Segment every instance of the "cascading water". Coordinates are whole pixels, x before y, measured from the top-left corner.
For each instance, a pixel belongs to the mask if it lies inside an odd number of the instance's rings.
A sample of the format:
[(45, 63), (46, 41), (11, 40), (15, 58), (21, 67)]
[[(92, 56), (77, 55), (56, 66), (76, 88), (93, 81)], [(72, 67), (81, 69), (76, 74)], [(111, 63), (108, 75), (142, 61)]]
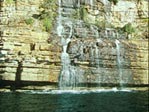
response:
[(124, 83), (123, 79), (122, 66), (120, 55), (120, 44), (119, 46), (120, 42), (119, 40), (115, 40), (116, 47), (117, 55), (117, 65), (118, 69), (119, 81), (120, 87), (123, 87), (123, 83)]
[(94, 59), (95, 59), (94, 55), (95, 57), (94, 53), (94, 49), (95, 50), (92, 45), (92, 43), (89, 51), (89, 57), (90, 61), (89, 59), (90, 63), (90, 66), (93, 66), (95, 61)]
[(91, 25), (90, 28), (93, 33), (94, 33), (93, 36), (97, 38), (99, 37), (98, 28), (99, 27), (97, 27), (94, 25), (95, 26)]
[(70, 37), (72, 36), (72, 27), (70, 27), (70, 34), (68, 38), (66, 39), (62, 37), (62, 35), (59, 35), (59, 32), (58, 35), (61, 36), (61, 43), (63, 48), (63, 53), (62, 51), (61, 57), (62, 69), (60, 74), (59, 85), (60, 89), (62, 89), (62, 86), (63, 88), (68, 86), (72, 86), (71, 82), (69, 81), (71, 81), (70, 78), (73, 79), (70, 77), (72, 77), (70, 73), (70, 63), (71, 63), (69, 55), (67, 52), (68, 43), (72, 40), (71, 39)]
[(95, 44), (95, 61), (98, 68), (99, 66), (99, 50), (97, 46)]
[(92, 9), (93, 11), (93, 6), (94, 4), (93, 0), (90, 0), (91, 11)]
[(59, 79), (59, 88), (64, 90), (65, 89), (75, 89), (73, 88), (77, 87), (77, 85), (82, 78), (81, 79), (82, 73), (81, 69), (80, 69), (76, 67), (71, 65), (71, 62), (69, 54), (67, 53), (68, 43), (71, 41), (73, 33), (73, 26), (72, 22), (67, 22), (66, 24), (70, 29), (69, 36), (65, 39), (62, 35), (61, 38), (61, 42), (63, 49), (61, 56), (61, 59), (62, 67)]
[[(59, 5), (58, 12), (58, 16), (57, 20), (58, 18), (57, 27), (57, 33), (60, 38), (61, 36), (61, 44), (63, 48), (62, 54), (61, 55), (61, 59), (62, 67), (59, 77), (59, 88), (62, 89), (66, 89), (70, 88), (71, 89), (75, 87), (76, 87), (78, 80), (80, 80), (80, 78), (78, 78), (78, 75), (80, 75), (81, 71), (77, 68), (71, 65), (71, 62), (69, 54), (67, 52), (68, 44), (71, 40), (73, 38), (71, 38), (73, 34), (73, 25), (71, 21), (67, 22), (69, 21), (65, 22), (65, 20), (62, 24), (63, 17), (62, 16), (62, 1), (60, 0), (58, 0), (58, 7)], [(67, 31), (64, 27), (64, 26), (69, 28), (69, 31)], [(67, 34), (67, 38), (66, 35), (63, 34), (65, 33)], [(69, 36), (68, 34), (69, 32)]]
[(93, 6), (93, 0), (90, 0), (90, 5)]
[[(77, 87), (82, 83), (86, 83), (89, 77), (89, 83), (96, 83), (100, 84), (109, 83), (113, 83), (111, 80), (111, 75), (109, 70), (111, 70), (110, 66), (114, 66), (109, 62), (114, 58), (112, 56), (110, 57), (112, 53), (108, 55), (107, 49), (106, 51), (107, 43), (103, 41), (99, 38), (99, 37), (118, 38), (119, 38), (119, 34), (114, 29), (107, 27), (103, 31), (98, 29), (98, 28), (100, 28), (95, 25), (91, 24), (87, 26), (85, 21), (81, 18), (82, 14), (81, 16), (82, 5), (90, 5), (90, 6), (91, 11), (87, 13), (93, 13), (96, 9), (94, 8), (95, 4), (95, 0), (76, 0), (78, 1), (72, 0), (58, 0), (58, 4), (59, 8), (58, 7), (57, 29), (57, 34), (61, 39), (61, 43), (63, 50), (62, 49), (61, 60), (61, 64), (62, 66), (61, 71), (59, 77), (59, 88), (64, 90), (65, 89), (73, 89)], [(123, 76), (122, 61), (119, 51), (123, 49), (120, 47), (120, 41), (116, 40), (115, 42), (116, 46), (117, 57), (116, 62), (117, 60), (117, 65), (119, 77), (119, 82), (121, 87), (124, 85), (122, 84), (128, 80)], [(110, 11), (109, 6), (110, 2), (107, 0), (99, 0), (104, 4), (106, 13), (105, 15), (106, 20), (111, 21), (107, 19), (111, 18), (110, 17), (110, 14), (106, 12)], [(92, 38), (94, 37), (93, 41), (90, 41), (86, 44), (83, 39), (79, 39), (84, 37), (87, 39), (90, 37)], [(75, 42), (77, 38), (79, 38), (75, 44), (73, 46), (73, 42)], [(112, 79), (116, 82), (117, 81), (117, 77)], [(77, 14), (77, 18), (73, 18), (75, 12), (76, 16)], [(72, 43), (72, 41), (73, 37), (75, 39)], [(103, 55), (107, 55), (105, 59)], [(95, 38), (97, 42), (94, 42)], [(68, 44), (70, 45), (68, 49)], [(112, 58), (112, 59), (111, 60), (108, 58)], [(103, 36), (101, 35), (103, 32)], [(86, 66), (88, 67), (83, 67)]]
[(95, 44), (95, 63), (97, 70), (98, 77), (97, 82), (100, 86), (100, 84), (102, 79), (101, 75), (99, 75), (101, 71), (100, 66), (100, 61), (99, 54), (99, 50), (97, 46)]
[(62, 11), (61, 6), (62, 5), (61, 0), (58, 0), (58, 7), (59, 5), (58, 13), (59, 17), (58, 15), (58, 21), (57, 32), (58, 36), (62, 36), (63, 29), (62, 22), (62, 17), (61, 12), (62, 14), (61, 9)]

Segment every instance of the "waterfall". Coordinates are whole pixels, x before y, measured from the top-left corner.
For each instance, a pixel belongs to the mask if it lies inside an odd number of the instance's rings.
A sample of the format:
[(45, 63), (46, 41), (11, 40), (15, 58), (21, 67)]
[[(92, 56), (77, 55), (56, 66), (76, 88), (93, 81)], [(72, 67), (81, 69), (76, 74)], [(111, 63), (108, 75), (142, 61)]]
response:
[[(59, 89), (63, 90), (66, 89), (74, 89), (78, 86), (79, 82), (82, 78), (81, 77), (83, 73), (83, 71), (79, 68), (71, 65), (71, 62), (69, 54), (67, 52), (63, 51), (61, 55), (61, 59), (62, 67), (59, 77)], [(67, 46), (64, 47), (67, 48)]]
[(90, 66), (93, 66), (95, 61), (94, 62), (95, 56), (94, 58), (94, 53), (95, 49), (94, 51), (93, 46), (91, 46), (90, 49), (89, 53), (89, 57), (90, 61), (89, 59)]
[[(60, 75), (59, 81), (59, 85), (60, 89), (63, 89), (68, 86), (73, 86), (71, 83), (70, 77), (72, 80), (73, 78), (72, 79), (73, 75), (71, 77), (70, 70), (71, 70), (70, 67), (70, 63), (71, 63), (69, 55), (67, 52), (68, 43), (72, 40), (70, 38), (72, 35), (72, 27), (70, 27), (70, 34), (69, 35), (67, 39), (63, 38), (60, 34), (59, 36), (61, 36), (61, 42), (63, 49), (61, 56), (62, 69)], [(70, 26), (70, 24), (68, 25)]]
[(98, 68), (99, 66), (99, 50), (97, 46), (95, 44), (95, 61)]
[(67, 38), (63, 38), (65, 37), (61, 36), (61, 42), (63, 49), (61, 56), (61, 60), (62, 66), (61, 71), (59, 77), (59, 88), (63, 90), (66, 89), (74, 89), (76, 86), (77, 88), (77, 86), (79, 82), (82, 78), (81, 77), (83, 73), (83, 71), (79, 68), (71, 65), (71, 60), (69, 54), (67, 52), (69, 42), (72, 40), (73, 30), (73, 26), (72, 22), (68, 22), (65, 24), (69, 27), (70, 31), (69, 29), (69, 34)]
[(80, 0), (78, 0), (78, 2), (77, 7), (78, 7), (77, 11), (77, 15), (79, 19), (78, 22), (80, 25), (80, 6), (81, 8)]
[[(59, 88), (62, 89), (74, 89), (79, 86), (81, 86), (80, 84), (86, 82), (87, 78), (85, 72), (89, 71), (90, 83), (94, 82), (99, 83), (99, 87), (101, 84), (108, 83), (112, 83), (111, 79), (114, 80), (117, 84), (117, 78), (114, 72), (111, 73), (110, 69), (113, 69), (114, 64), (112, 64), (114, 60), (113, 52), (112, 54), (109, 49), (106, 49), (107, 46), (113, 46), (113, 43), (107, 43), (103, 41), (98, 37), (100, 36), (103, 32), (105, 37), (118, 38), (119, 36), (118, 32), (115, 32), (115, 30), (111, 28), (106, 27), (104, 31), (101, 27), (101, 29), (97, 29), (99, 28), (96, 25), (90, 24), (89, 25), (84, 21), (80, 15), (82, 10), (82, 6), (87, 5), (88, 7), (89, 5), (91, 10), (87, 10), (93, 12), (97, 10), (94, 8), (96, 1), (94, 0), (58, 0), (58, 5), (57, 30), (57, 35), (60, 37), (61, 41), (62, 48), (61, 59), (61, 70), (59, 76)], [(117, 55), (117, 60), (116, 58), (117, 65), (117, 69), (119, 80), (120, 86), (122, 87), (124, 83), (126, 83), (127, 80), (124, 75), (125, 75), (123, 69), (121, 68), (126, 66), (122, 66), (123, 63), (125, 58), (121, 58), (121, 54), (126, 52), (122, 52), (122, 51), (124, 47), (120, 47), (120, 42), (119, 40), (115, 40), (116, 49), (113, 50), (116, 51)], [(106, 14), (105, 15), (108, 27), (110, 25), (111, 13), (109, 13), (110, 9), (109, 8), (110, 3), (109, 0), (98, 0), (101, 1), (104, 5), (105, 10)], [(79, 38), (82, 37), (88, 37), (85, 39), (96, 37), (91, 41), (85, 42), (82, 38), (79, 42)], [(76, 16), (73, 18), (74, 14)], [(71, 40), (74, 38), (76, 40)], [(104, 59), (104, 55), (106, 56)], [(90, 70), (86, 70), (89, 68)], [(78, 16), (77, 18), (75, 17)], [(95, 41), (96, 38), (96, 43)], [(70, 53), (71, 55), (68, 54)], [(108, 54), (110, 55), (105, 55)], [(114, 74), (115, 76), (112, 75)]]
[(93, 0), (90, 0), (90, 5), (93, 6)]
[[(99, 85), (100, 87), (103, 79), (103, 70), (101, 68), (101, 63), (102, 65), (100, 57), (100, 51), (97, 45), (95, 47), (95, 62), (97, 70), (97, 76), (98, 74), (97, 78), (97, 82)], [(102, 40), (98, 38), (98, 39), (95, 40), (99, 43), (98, 44), (103, 43), (103, 41)]]
[(78, 8), (80, 8), (80, 0), (78, 0)]
[(120, 41), (119, 40), (115, 40), (116, 47), (117, 55), (117, 65), (118, 69), (119, 81), (120, 87), (123, 87), (123, 82), (124, 84), (123, 78), (122, 65), (120, 57), (120, 48), (121, 50), (119, 43), (120, 45)]
[[(62, 13), (62, 1), (60, 0), (58, 0), (58, 7), (59, 5), (58, 11), (58, 15), (57, 30), (57, 34), (61, 39), (61, 43), (63, 50), (62, 48), (61, 60), (61, 64), (62, 66), (61, 71), (59, 77), (59, 88), (62, 89), (70, 89), (68, 88), (72, 89), (76, 87), (79, 80), (81, 80), (81, 77), (80, 77), (82, 73), (81, 69), (80, 69), (76, 67), (71, 65), (71, 60), (69, 54), (67, 53), (68, 45), (72, 39), (73, 31), (73, 23), (70, 21), (69, 21), (62, 23), (62, 18), (63, 20)], [(64, 28), (65, 25), (65, 30)], [(63, 34), (65, 33), (66, 35)]]
[(93, 33), (94, 33), (93, 36), (97, 38), (99, 37), (98, 28), (97, 26), (93, 25), (91, 25), (90, 28)]
[(97, 69), (97, 73), (98, 77), (97, 75), (97, 80), (96, 80), (100, 87), (100, 85), (102, 79), (100, 73), (101, 69), (100, 68), (100, 63), (99, 54), (99, 50), (97, 46), (95, 46), (95, 64)]
[(61, 0), (58, 0), (58, 7), (59, 5), (58, 12), (58, 21), (57, 32), (58, 36), (62, 36), (63, 30), (62, 21), (62, 17), (61, 12), (62, 14), (61, 9), (62, 11), (61, 6), (62, 5)]
[(93, 0), (90, 0), (91, 11), (92, 9), (93, 11), (93, 6), (94, 4)]

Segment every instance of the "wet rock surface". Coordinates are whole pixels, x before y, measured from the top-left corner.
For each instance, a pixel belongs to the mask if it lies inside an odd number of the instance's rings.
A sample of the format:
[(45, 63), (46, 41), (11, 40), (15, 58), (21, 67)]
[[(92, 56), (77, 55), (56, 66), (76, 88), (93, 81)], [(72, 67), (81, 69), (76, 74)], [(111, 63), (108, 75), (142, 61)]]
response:
[[(69, 1), (62, 0), (62, 11), (63, 20), (62, 18), (62, 24), (65, 28), (65, 31), (63, 33), (65, 39), (69, 33), (69, 28), (67, 24), (70, 20), (73, 24), (73, 35), (71, 41), (68, 45), (67, 52), (69, 54), (72, 66), (81, 69), (83, 75), (77, 77), (80, 77), (79, 83), (91, 83), (110, 84), (119, 84), (121, 80), (127, 84), (137, 85), (148, 84), (148, 44), (146, 32), (146, 19), (142, 19), (147, 17), (146, 2), (145, 0), (136, 4), (134, 1), (121, 1), (116, 5), (110, 4), (109, 1), (106, 5), (102, 0), (95, 1), (92, 7), (89, 0), (85, 1), (82, 0), (80, 4)], [(47, 82), (51, 83), (52, 82), (57, 83), (58, 81), (60, 72), (62, 67), (61, 60), (62, 47), (61, 40), (56, 33), (57, 22), (55, 19), (55, 25), (50, 33), (43, 30), (42, 27), (41, 21), (33, 17), (41, 12), (40, 4), (44, 2), (43, 0), (25, 1), (20, 1), (8, 3), (5, 1), (0, 1), (0, 70), (0, 81), (12, 81), (21, 82), (19, 81)], [(132, 34), (131, 40), (126, 40), (125, 35), (117, 33), (116, 28), (112, 28), (109, 24), (110, 23), (117, 27), (123, 27), (127, 22), (132, 22), (134, 26), (138, 27), (136, 35)], [(26, 20), (31, 18), (34, 20), (33, 24), (26, 24)], [(119, 40), (119, 55), (117, 52), (116, 39)], [(85, 9), (84, 17), (80, 17), (79, 13)], [(105, 16), (111, 21), (104, 23)], [(129, 7), (122, 8), (123, 4), (127, 5)], [(144, 38), (142, 39), (136, 39), (137, 36)], [(101, 23), (97, 29), (97, 24), (94, 23)], [(120, 71), (122, 75), (121, 79), (119, 77)], [(124, 12), (129, 9), (129, 14)], [(119, 56), (120, 63), (118, 63), (118, 54)], [(81, 8), (79, 10), (75, 9), (79, 7)], [(78, 16), (74, 17), (75, 14), (78, 14)], [(80, 6), (84, 3), (83, 7)], [(139, 28), (142, 32), (138, 31)], [(132, 18), (130, 20), (130, 14)]]

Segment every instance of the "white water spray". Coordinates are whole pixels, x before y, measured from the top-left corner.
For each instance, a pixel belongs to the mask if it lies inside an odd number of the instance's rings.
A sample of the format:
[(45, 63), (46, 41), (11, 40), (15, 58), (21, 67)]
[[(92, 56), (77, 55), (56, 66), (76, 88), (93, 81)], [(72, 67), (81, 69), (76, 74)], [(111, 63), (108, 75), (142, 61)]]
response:
[(79, 82), (80, 78), (81, 75), (82, 77), (82, 71), (78, 68), (74, 66), (71, 65), (71, 62), (69, 54), (67, 52), (68, 45), (72, 38), (73, 32), (73, 26), (72, 22), (68, 22), (65, 24), (69, 27), (70, 31), (68, 37), (66, 39), (62, 37), (61, 38), (61, 43), (63, 47), (63, 50), (61, 55), (61, 59), (62, 67), (59, 79), (59, 88), (62, 90), (71, 89), (75, 89), (73, 88), (77, 87), (77, 83)]
[(94, 4), (93, 0), (90, 0), (91, 11), (92, 9), (93, 11), (93, 6)]
[(64, 30), (62, 23), (62, 14), (61, 16), (62, 10), (61, 12), (62, 8), (61, 10), (61, 3), (62, 5), (61, 0), (58, 0), (59, 10), (58, 8), (58, 13), (59, 17), (58, 15), (58, 21), (57, 32), (58, 36), (60, 36), (61, 37), (63, 32), (63, 28)]
[(120, 87), (123, 87), (123, 82), (124, 84), (123, 80), (122, 67), (122, 65), (120, 57), (120, 44), (119, 46), (120, 42), (119, 40), (115, 40), (116, 47), (117, 55), (117, 64), (118, 68), (119, 78)]

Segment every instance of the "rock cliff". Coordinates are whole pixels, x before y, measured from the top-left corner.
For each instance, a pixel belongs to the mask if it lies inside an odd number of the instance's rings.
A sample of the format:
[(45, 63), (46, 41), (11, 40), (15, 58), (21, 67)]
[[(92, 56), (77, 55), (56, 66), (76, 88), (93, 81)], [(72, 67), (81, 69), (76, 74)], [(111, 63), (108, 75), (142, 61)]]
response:
[[(107, 0), (92, 0), (92, 6), (89, 0), (85, 1), (83, 0), (75, 2), (64, 0), (62, 0), (61, 12), (66, 21), (62, 21), (64, 26), (70, 19), (74, 24), (74, 32), (73, 38), (67, 49), (71, 59), (71, 64), (82, 69), (84, 73), (82, 83), (100, 83), (101, 85), (119, 84), (121, 80), (129, 85), (148, 85), (148, 24), (147, 26), (148, 18), (148, 1), (144, 0), (140, 1), (130, 0), (125, 1), (121, 0), (115, 5)], [(61, 55), (62, 49), (61, 40), (56, 33), (58, 11), (58, 1), (30, 0), (1, 0), (0, 3), (0, 82), (2, 86), (4, 81), (12, 81), (19, 83), (23, 81), (28, 82), (36, 82), (57, 83), (61, 68)], [(135, 31), (129, 30), (125, 27), (123, 27), (130, 23)], [(69, 33), (66, 28), (65, 35)], [(117, 47), (116, 40), (119, 42)], [(122, 75), (121, 79), (119, 78), (121, 73)]]

